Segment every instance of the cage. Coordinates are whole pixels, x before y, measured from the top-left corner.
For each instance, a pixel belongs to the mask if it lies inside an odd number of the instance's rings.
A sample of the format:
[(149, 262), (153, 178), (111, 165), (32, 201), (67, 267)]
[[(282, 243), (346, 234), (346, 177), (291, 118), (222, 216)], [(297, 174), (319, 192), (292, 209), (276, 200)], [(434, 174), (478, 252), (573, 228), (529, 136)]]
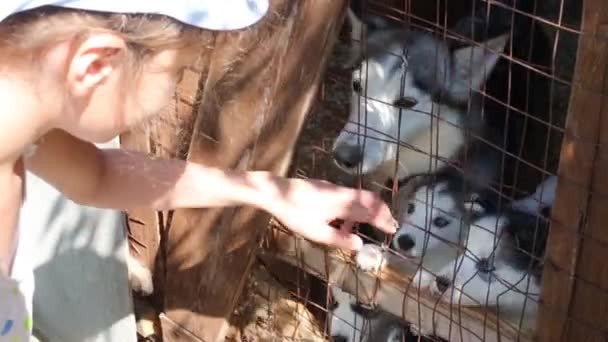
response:
[[(221, 340), (242, 341), (570, 341), (605, 341), (608, 336), (606, 318), (605, 234), (602, 227), (603, 109), (607, 56), (606, 25), (608, 6), (600, 0), (393, 0), (272, 2), (272, 15), (258, 27), (243, 33), (210, 35), (199, 65), (185, 81), (192, 99), (176, 98), (176, 110), (154, 126), (126, 135), (123, 146), (161, 155), (235, 168), (266, 169), (296, 177), (325, 179), (338, 184), (378, 191), (390, 205), (402, 228), (392, 237), (361, 224), (357, 228), (366, 245), (358, 255), (319, 246), (291, 234), (278, 221), (255, 215), (247, 209), (164, 213), (129, 213), (135, 250), (142, 251), (160, 286), (152, 301), (159, 314), (163, 340)], [(240, 235), (245, 227), (254, 227), (261, 241)], [(252, 108), (264, 114), (239, 116)], [(145, 225), (152, 226), (154, 234), (142, 232)], [(175, 136), (176, 128), (186, 136)]]

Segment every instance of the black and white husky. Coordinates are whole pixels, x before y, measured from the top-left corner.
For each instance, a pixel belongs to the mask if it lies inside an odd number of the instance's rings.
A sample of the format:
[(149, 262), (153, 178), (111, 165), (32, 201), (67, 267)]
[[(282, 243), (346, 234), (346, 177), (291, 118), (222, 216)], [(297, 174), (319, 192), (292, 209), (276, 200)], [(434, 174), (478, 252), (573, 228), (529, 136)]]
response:
[[(468, 233), (465, 252), (438, 272), (437, 276), (430, 290), (445, 301), (459, 305), (495, 307), (501, 317), (517, 325), (521, 322), (524, 328), (534, 328), (540, 292), (540, 284), (542, 273), (543, 258), (548, 231), (548, 219), (546, 210), (552, 207), (555, 195), (556, 177), (551, 177), (541, 184), (533, 195), (514, 202), (504, 210), (494, 210), (488, 211), (471, 223)], [(539, 193), (544, 193), (542, 202), (532, 205)]]
[[(435, 175), (432, 181), (423, 183), (418, 188), (408, 208), (408, 220), (403, 222), (392, 242), (394, 248), (411, 256), (420, 256), (423, 269), (418, 269), (411, 285), (423, 287), (446, 302), (467, 306), (495, 306), (501, 318), (519, 324), (528, 329), (534, 327), (540, 292), (543, 258), (548, 231), (548, 220), (555, 196), (557, 177), (550, 177), (540, 184), (532, 195), (503, 205), (498, 202), (498, 195), (491, 190), (472, 188), (467, 191), (460, 190), (458, 178)], [(366, 244), (356, 257), (357, 266), (363, 270), (376, 272), (384, 266), (385, 259), (378, 245)], [(413, 224), (416, 222), (432, 226), (422, 230)], [(433, 203), (429, 202), (434, 195)]]
[[(383, 27), (375, 30), (368, 30), (365, 48), (365, 56), (352, 73), (352, 90), (349, 119), (334, 143), (332, 152), (335, 163), (348, 173), (368, 175), (370, 181), (382, 184), (395, 176), (400, 180), (411, 175), (431, 173), (442, 168), (460, 153), (467, 140), (467, 132), (480, 135), (483, 126), (481, 102), (472, 90), (480, 90), (495, 66), (509, 37), (505, 34), (489, 39), (480, 46), (467, 46), (452, 50), (446, 41), (432, 35), (401, 27)], [(349, 11), (348, 20), (352, 22), (358, 20), (353, 12)], [(360, 21), (351, 26), (361, 27)]]
[[(407, 184), (416, 184), (414, 197), (407, 204), (400, 207), (408, 208), (399, 217), (401, 226), (391, 242), (392, 247), (402, 253), (415, 257), (422, 261), (413, 281), (414, 286), (421, 284), (425, 287), (429, 287), (435, 279), (435, 273), (457, 258), (461, 242), (465, 240), (463, 220), (467, 213), (484, 212), (486, 204), (481, 199), (484, 190), (483, 186), (490, 184), (490, 172), (497, 170), (495, 162), (487, 152), (470, 164), (478, 164), (476, 169), (481, 169), (481, 165), (485, 165), (484, 174), (462, 175), (460, 170), (453, 168), (447, 168), (435, 174), (415, 177), (409, 180), (401, 191), (408, 192)], [(335, 304), (331, 314), (331, 334), (335, 341), (401, 341), (405, 332), (403, 324), (396, 318), (377, 309), (370, 310), (357, 303), (355, 297), (336, 288), (331, 288)], [(375, 272), (383, 268), (387, 260), (378, 244), (366, 243), (355, 259), (357, 267), (365, 271)], [(374, 240), (382, 240), (371, 227), (359, 226), (359, 232)]]
[(400, 227), (394, 236), (392, 242), (392, 247), (400, 253), (418, 261), (419, 267), (412, 281), (414, 288), (427, 288), (435, 279), (435, 274), (452, 261), (457, 258), (467, 235), (469, 221), (484, 213), (496, 200), (488, 200), (497, 196), (490, 187), (488, 182), (481, 183), (472, 181), (473, 175), (462, 176), (458, 170), (452, 168), (448, 168), (438, 173), (419, 177), (424, 179), (416, 184), (413, 195), (406, 206), (402, 206), (404, 210), (399, 217)]

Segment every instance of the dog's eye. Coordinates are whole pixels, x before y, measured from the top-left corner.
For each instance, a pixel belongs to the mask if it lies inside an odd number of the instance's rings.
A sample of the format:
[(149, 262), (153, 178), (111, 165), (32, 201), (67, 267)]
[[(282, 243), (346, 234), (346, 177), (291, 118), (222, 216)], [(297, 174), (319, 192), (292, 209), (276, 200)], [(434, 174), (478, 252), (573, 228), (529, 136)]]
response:
[(494, 272), (495, 268), (493, 264), (489, 258), (482, 258), (477, 262), (476, 266), (477, 270), (481, 273), (489, 273)]
[(415, 209), (415, 205), (413, 203), (409, 203), (411, 204), (408, 204), (407, 213), (410, 214), (414, 213)]
[(361, 82), (358, 80), (354, 80), (352, 84), (353, 90), (358, 93), (361, 93), (362, 89)]
[(433, 225), (439, 228), (442, 228), (446, 226), (450, 223), (450, 221), (442, 217), (436, 217), (433, 221)]
[(414, 107), (418, 102), (415, 98), (411, 97), (402, 97), (394, 102), (394, 106), (399, 107), (404, 109), (408, 109)]

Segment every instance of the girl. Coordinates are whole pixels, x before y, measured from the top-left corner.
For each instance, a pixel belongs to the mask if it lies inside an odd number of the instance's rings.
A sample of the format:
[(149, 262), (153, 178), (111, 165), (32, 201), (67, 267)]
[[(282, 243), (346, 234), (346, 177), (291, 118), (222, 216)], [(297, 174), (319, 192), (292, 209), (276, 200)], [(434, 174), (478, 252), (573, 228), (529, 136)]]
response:
[[(313, 241), (341, 248), (359, 250), (363, 241), (349, 231), (353, 221), (369, 223), (391, 234), (397, 227), (388, 207), (373, 193), (334, 185), (321, 181), (282, 178), (265, 172), (243, 172), (223, 170), (178, 160), (153, 160), (142, 154), (115, 149), (100, 150), (93, 144), (108, 141), (140, 122), (160, 112), (168, 104), (183, 68), (194, 61), (199, 30), (231, 30), (244, 28), (258, 22), (268, 10), (268, 0), (103, 0), (1, 0), (0, 10), (0, 126), (7, 128), (0, 137), (0, 221), (0, 340), (10, 335), (12, 341), (27, 340), (31, 333), (31, 291), (23, 290), (13, 273), (14, 256), (21, 235), (15, 227), (24, 193), (24, 171), (26, 167), (77, 203), (98, 207), (124, 210), (143, 207), (158, 210), (245, 205), (265, 210), (276, 217), (292, 230)], [(342, 218), (346, 223), (339, 229), (332, 228), (328, 222)]]

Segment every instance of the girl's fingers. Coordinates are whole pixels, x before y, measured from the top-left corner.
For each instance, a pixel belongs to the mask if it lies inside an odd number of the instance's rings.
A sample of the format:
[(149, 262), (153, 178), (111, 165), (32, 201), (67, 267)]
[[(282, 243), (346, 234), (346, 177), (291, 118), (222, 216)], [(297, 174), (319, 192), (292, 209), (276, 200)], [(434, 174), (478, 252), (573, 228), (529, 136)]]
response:
[(365, 191), (355, 191), (349, 202), (342, 204), (342, 207), (340, 211), (341, 217), (346, 221), (351, 221), (370, 224), (387, 233), (394, 234), (399, 227), (398, 222), (394, 219), (389, 208), (385, 202), (380, 199), (376, 194)]
[(384, 205), (379, 211), (371, 213), (371, 217), (368, 223), (385, 232), (390, 234), (394, 234), (399, 228), (399, 225), (392, 215), (388, 206)]
[(344, 233), (348, 233), (348, 234), (352, 233), (352, 232), (355, 222), (347, 220), (341, 225), (340, 230)]
[[(323, 225), (313, 232), (311, 232), (310, 237), (315, 242), (324, 244), (336, 247), (353, 251), (359, 251), (363, 245), (363, 242), (359, 236), (343, 230), (334, 228), (329, 225)], [(350, 229), (352, 230), (352, 225)]]
[(398, 223), (394, 218), (387, 204), (382, 200), (378, 194), (365, 190), (361, 198), (361, 203), (367, 210), (369, 217), (367, 223), (368, 223), (387, 233), (394, 234), (399, 227)]

